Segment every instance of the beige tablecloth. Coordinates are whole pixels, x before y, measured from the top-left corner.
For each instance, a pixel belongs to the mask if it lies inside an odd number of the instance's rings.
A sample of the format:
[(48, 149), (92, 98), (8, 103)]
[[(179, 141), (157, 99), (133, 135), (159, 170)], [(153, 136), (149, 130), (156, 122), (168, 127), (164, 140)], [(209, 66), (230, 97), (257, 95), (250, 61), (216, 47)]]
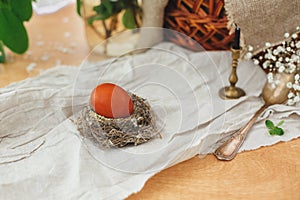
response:
[[(263, 103), (259, 97), (261, 89), (265, 81), (265, 76), (261, 69), (249, 62), (242, 62), (238, 68), (239, 80), (238, 85), (246, 90), (247, 95), (237, 100), (225, 101), (219, 98), (218, 91), (223, 86), (228, 84), (228, 78), (231, 68), (231, 57), (230, 52), (203, 52), (193, 53), (169, 43), (163, 43), (142, 54), (112, 59), (97, 63), (84, 62), (81, 67), (59, 66), (44, 72), (39, 76), (22, 81), (0, 89), (0, 117), (1, 121), (0, 138), (0, 199), (122, 199), (142, 189), (145, 182), (156, 173), (175, 164), (188, 159), (200, 153), (204, 154), (212, 152), (216, 146), (216, 142), (239, 128), (248, 120)], [(98, 84), (103, 82), (112, 82), (147, 99), (158, 116), (158, 123), (161, 128), (162, 139), (155, 139), (145, 144), (133, 147), (105, 150), (97, 148), (91, 143), (80, 136), (72, 120), (88, 102), (91, 90)], [(241, 150), (249, 150), (276, 143), (280, 141), (287, 141), (299, 136), (299, 130), (300, 108), (281, 105), (274, 105), (267, 110), (254, 126)], [(268, 117), (277, 123), (282, 117), (285, 121), (283, 127), (286, 133), (282, 136), (270, 136), (264, 125), (264, 119)]]

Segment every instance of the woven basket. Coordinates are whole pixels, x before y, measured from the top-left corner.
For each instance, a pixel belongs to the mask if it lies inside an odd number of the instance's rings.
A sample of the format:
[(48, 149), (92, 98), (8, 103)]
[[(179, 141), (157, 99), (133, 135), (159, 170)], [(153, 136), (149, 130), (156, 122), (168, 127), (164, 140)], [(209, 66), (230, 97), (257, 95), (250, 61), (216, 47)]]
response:
[(175, 30), (188, 36), (195, 40), (198, 44), (187, 38), (175, 33), (168, 35), (166, 39), (185, 47), (194, 50), (199, 50), (199, 44), (206, 50), (225, 50), (229, 49), (232, 43), (233, 39), (233, 34), (229, 35), (229, 32), (227, 28), (228, 19), (225, 13), (224, 4), (224, 0), (169, 0), (168, 4), (165, 11), (164, 26), (166, 28)]

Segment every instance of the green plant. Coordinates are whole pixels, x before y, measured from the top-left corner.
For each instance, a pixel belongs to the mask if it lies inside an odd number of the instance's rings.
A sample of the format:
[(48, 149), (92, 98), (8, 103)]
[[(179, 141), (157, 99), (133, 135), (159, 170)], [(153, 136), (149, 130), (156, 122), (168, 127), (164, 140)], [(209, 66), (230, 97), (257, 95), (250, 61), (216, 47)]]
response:
[(272, 135), (283, 135), (284, 133), (283, 129), (278, 126), (281, 126), (284, 122), (285, 121), (280, 121), (275, 127), (274, 123), (270, 120), (266, 120), (265, 123), (266, 126), (269, 130), (269, 134)]
[[(88, 24), (93, 27), (93, 23), (98, 20), (102, 21), (102, 24), (105, 30), (105, 38), (109, 38), (111, 35), (118, 21), (117, 16), (117, 15), (123, 11), (124, 11), (123, 15), (122, 16), (122, 22), (125, 28), (130, 29), (134, 29), (140, 27), (139, 22), (142, 14), (142, 10), (139, 5), (137, 0), (101, 0), (99, 4), (93, 7), (93, 11), (95, 11), (94, 15), (90, 16), (86, 19)], [(77, 11), (80, 16), (81, 16), (81, 12), (82, 2), (84, 0), (77, 0)], [(110, 18), (112, 20), (108, 21), (105, 21)]]
[(25, 52), (28, 48), (29, 43), (26, 29), (24, 25), (24, 21), (29, 21), (32, 16), (32, 0), (0, 0), (0, 58), (0, 62), (5, 62), (5, 57), (4, 46), (8, 47), (12, 51), (16, 53), (21, 54)]

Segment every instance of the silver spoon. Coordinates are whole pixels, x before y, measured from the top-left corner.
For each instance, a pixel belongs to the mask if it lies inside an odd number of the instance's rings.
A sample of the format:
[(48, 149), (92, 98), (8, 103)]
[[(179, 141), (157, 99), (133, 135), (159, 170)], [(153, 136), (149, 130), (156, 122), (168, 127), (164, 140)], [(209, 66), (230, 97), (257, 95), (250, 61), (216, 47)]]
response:
[(226, 142), (216, 149), (214, 155), (220, 160), (232, 160), (236, 155), (239, 149), (243, 143), (249, 131), (260, 115), (265, 109), (271, 105), (276, 104), (280, 104), (284, 103), (287, 99), (288, 94), (289, 90), (286, 86), (287, 82), (292, 82), (295, 74), (281, 73), (277, 73), (274, 77), (275, 80), (280, 80), (280, 83), (274, 87), (269, 83), (266, 83), (263, 89), (262, 93), (262, 97), (265, 103), (254, 115), (245, 126), (240, 129), (231, 136)]

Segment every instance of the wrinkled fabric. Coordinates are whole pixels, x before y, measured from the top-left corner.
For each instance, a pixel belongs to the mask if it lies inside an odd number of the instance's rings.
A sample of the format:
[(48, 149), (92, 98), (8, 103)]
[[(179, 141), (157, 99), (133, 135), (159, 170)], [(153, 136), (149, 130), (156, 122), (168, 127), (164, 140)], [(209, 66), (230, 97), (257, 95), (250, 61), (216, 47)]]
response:
[[(121, 57), (93, 63), (86, 61), (79, 67), (59, 66), (46, 71), (36, 77), (27, 79), (0, 89), (0, 199), (123, 199), (133, 193), (140, 191), (147, 180), (160, 171), (199, 154), (212, 153), (218, 141), (243, 126), (263, 103), (260, 97), (261, 90), (265, 82), (265, 73), (251, 62), (241, 62), (238, 68), (238, 86), (244, 89), (248, 95), (236, 100), (222, 100), (218, 94), (219, 89), (228, 84), (228, 79), (231, 69), (231, 52), (190, 52), (172, 44), (163, 43), (142, 54)], [(163, 139), (156, 138), (145, 144), (117, 149), (99, 149), (89, 141), (81, 137), (73, 123), (83, 107), (88, 104), (91, 91), (98, 83), (113, 82), (147, 100), (157, 116), (157, 122)], [(253, 127), (240, 151), (250, 150), (299, 137), (299, 123), (300, 110), (299, 106), (274, 105), (264, 112)], [(269, 135), (264, 123), (266, 117), (276, 122), (285, 119), (284, 128), (286, 133), (281, 137)]]
[(240, 27), (243, 35), (242, 40), (242, 44), (246, 47), (250, 44), (253, 48), (253, 53), (255, 54), (266, 48), (265, 44), (268, 42), (274, 45), (279, 44), (285, 40), (284, 35), (286, 33), (292, 34), (296, 31), (296, 27), (299, 26), (300, 12), (300, 6), (299, 1), (295, 0), (271, 0), (273, 1), (265, 0), (225, 0), (225, 7), (229, 20), (229, 25), (236, 24)]

